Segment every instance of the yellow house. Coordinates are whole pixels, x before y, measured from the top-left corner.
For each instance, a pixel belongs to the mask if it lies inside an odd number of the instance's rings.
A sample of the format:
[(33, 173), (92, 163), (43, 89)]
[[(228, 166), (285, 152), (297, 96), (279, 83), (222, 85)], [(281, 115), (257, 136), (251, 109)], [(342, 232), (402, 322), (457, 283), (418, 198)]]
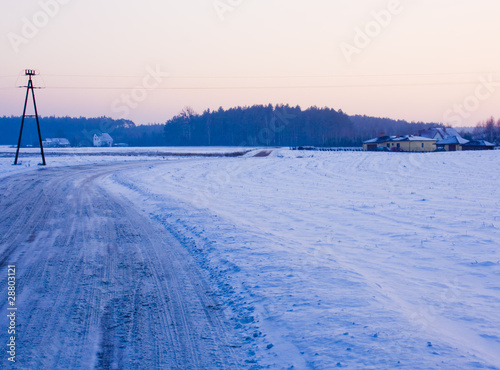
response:
[(447, 138), (443, 140), (441, 140), (436, 143), (438, 147), (442, 150), (449, 151), (461, 151), (463, 150), (463, 146), (469, 143), (469, 141), (463, 138), (459, 135), (457, 136), (452, 136)]
[(390, 149), (395, 151), (412, 152), (431, 152), (436, 150), (436, 144), (437, 140), (419, 136), (407, 135), (408, 136), (399, 137), (392, 139), (388, 144)]
[(383, 148), (388, 148), (388, 143), (396, 137), (394, 136), (383, 136), (376, 138), (363, 142), (363, 150), (366, 151), (377, 151), (385, 149)]
[(410, 135), (401, 137), (389, 136), (384, 136), (366, 141), (363, 144), (364, 151), (390, 151), (413, 152), (431, 152), (436, 150), (436, 139)]

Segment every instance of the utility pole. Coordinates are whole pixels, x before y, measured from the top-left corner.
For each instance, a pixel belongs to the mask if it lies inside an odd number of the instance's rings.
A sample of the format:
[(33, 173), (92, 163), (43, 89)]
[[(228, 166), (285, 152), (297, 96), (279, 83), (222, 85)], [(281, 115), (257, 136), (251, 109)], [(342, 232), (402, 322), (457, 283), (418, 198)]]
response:
[[(25, 118), (30, 117), (35, 117), (37, 125), (39, 141), (40, 146), (41, 150), (42, 161), (41, 165), (45, 166), (46, 164), (43, 147), (40, 126), (35, 97), (34, 91), (35, 87), (33, 85), (32, 76), (36, 75), (36, 70), (25, 69), (25, 75), (29, 78), (27, 86), (19, 86), (22, 87), (26, 87), (27, 89), (22, 119), (19, 137), (14, 165), (17, 165), (21, 142)], [(32, 96), (35, 115), (26, 115), (27, 106), (30, 90)]]

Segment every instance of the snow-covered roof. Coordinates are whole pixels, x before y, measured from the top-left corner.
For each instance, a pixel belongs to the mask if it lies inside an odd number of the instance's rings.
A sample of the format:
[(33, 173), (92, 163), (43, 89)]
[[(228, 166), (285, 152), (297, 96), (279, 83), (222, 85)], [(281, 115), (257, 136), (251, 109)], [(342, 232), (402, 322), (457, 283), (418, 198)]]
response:
[(438, 133), (444, 140), (445, 138), (456, 136), (460, 136), (460, 134), (454, 128), (450, 127), (442, 128), (437, 127), (433, 127), (428, 129), (420, 131), (418, 135), (429, 138), (435, 138)]
[(430, 129), (422, 130), (419, 132), (419, 136), (430, 138), (435, 138), (438, 133), (441, 137), (444, 137), (441, 129), (439, 128), (428, 128)]
[(380, 137), (365, 141), (364, 144), (384, 143), (388, 142), (407, 141), (436, 141), (435, 139), (419, 136), (409, 135), (399, 137), (393, 136), (386, 136)]
[(469, 141), (463, 138), (459, 135), (457, 136), (452, 136), (437, 142), (436, 144), (439, 145), (451, 145), (458, 144), (463, 145), (468, 143)]
[(440, 130), (443, 132), (444, 132), (445, 136), (443, 136), (444, 138), (456, 136), (461, 138), (461, 136), (457, 131), (457, 130), (451, 127), (447, 127), (443, 129)]
[(496, 145), (492, 143), (485, 140), (473, 140), (475, 141), (471, 141), (463, 145), (470, 146), (480, 146), (489, 147), (493, 147)]
[(100, 135), (99, 136), (102, 142), (103, 141), (113, 141), (112, 137), (107, 133), (104, 133)]
[(60, 145), (69, 145), (70, 143), (68, 139), (64, 138), (47, 138), (46, 140), (47, 142), (51, 142), (56, 143)]
[(65, 138), (47, 138), (43, 141), (44, 143), (44, 145), (52, 145), (65, 146), (69, 146), (71, 145), (69, 140)]
[(364, 144), (379, 143), (383, 143), (391, 141), (396, 137), (394, 136), (383, 136), (376, 138), (365, 141), (364, 140)]
[(407, 136), (398, 137), (393, 139), (392, 141), (437, 141), (434, 139), (428, 138), (426, 137), (410, 135), (405, 135)]

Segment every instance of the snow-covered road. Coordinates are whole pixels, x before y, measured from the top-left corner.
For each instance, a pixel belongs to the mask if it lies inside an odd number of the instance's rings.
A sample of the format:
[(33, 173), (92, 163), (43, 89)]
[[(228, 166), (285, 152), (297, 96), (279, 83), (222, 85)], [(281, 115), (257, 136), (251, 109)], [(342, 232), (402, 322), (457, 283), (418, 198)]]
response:
[[(220, 304), (199, 268), (187, 251), (171, 233), (140, 213), (129, 203), (101, 186), (101, 182), (111, 174), (140, 167), (143, 163), (51, 168), (5, 177), (0, 184), (0, 211), (0, 285), (7, 287), (7, 264), (17, 266), (17, 367), (28, 369), (63, 369), (90, 368), (111, 369), (134, 368), (150, 369), (165, 368), (237, 368), (243, 363), (241, 339), (228, 324), (218, 308)], [(0, 324), (2, 342), (7, 343), (7, 320), (1, 319)], [(0, 309), (4, 318), (7, 314), (7, 295), (1, 294)], [(7, 356), (2, 355), (2, 369), (7, 367)]]

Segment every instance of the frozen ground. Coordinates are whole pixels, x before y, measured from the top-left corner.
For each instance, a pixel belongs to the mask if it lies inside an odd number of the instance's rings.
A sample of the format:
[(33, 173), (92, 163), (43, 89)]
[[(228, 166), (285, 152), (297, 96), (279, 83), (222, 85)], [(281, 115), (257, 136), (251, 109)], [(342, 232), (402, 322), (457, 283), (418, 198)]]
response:
[[(188, 154), (188, 155), (197, 154), (225, 154), (239, 152), (245, 152), (254, 148), (230, 147), (131, 147), (83, 147), (81, 148), (45, 148), (45, 154), (56, 156), (62, 156), (66, 155), (73, 156), (91, 156), (95, 155), (114, 156), (161, 156), (169, 153), (177, 155)], [(0, 146), (0, 157), (11, 156), (16, 153), (16, 147), (8, 146)], [(21, 148), (20, 154), (27, 156), (40, 156), (40, 148)]]
[[(3, 187), (14, 188), (17, 181), (28, 189), (28, 177), (38, 184), (48, 172), (55, 192), (58, 179), (71, 174), (73, 178), (60, 184), (79, 212), (59, 215), (47, 224), (33, 221), (11, 242), (3, 232), (0, 253), (13, 244), (10, 262), (15, 262), (21, 267), (26, 312), (32, 314), (25, 324), (31, 336), (55, 335), (59, 340), (43, 360), (53, 364), (61, 356), (66, 362), (93, 353), (94, 364), (128, 362), (141, 334), (160, 347), (161, 358), (175, 361), (176, 350), (199, 362), (178, 366), (221, 367), (320, 368), (495, 369), (500, 369), (500, 173), (500, 153), (434, 153), (430, 154), (293, 152), (277, 149), (267, 157), (182, 159), (105, 165), (100, 172), (63, 168), (29, 172), (1, 180)], [(186, 321), (172, 319), (172, 331), (153, 319), (152, 331), (138, 318), (122, 316), (135, 306), (125, 298), (139, 276), (147, 279), (146, 310), (153, 317), (188, 314)], [(193, 287), (179, 294), (180, 282), (169, 285), (177, 295), (178, 306), (173, 307), (160, 303), (158, 290), (165, 285), (154, 268), (168, 265)], [(193, 338), (169, 351), (161, 344), (169, 335)], [(90, 193), (99, 199), (91, 216), (80, 213), (93, 202)], [(75, 349), (91, 337), (97, 337), (85, 351)], [(75, 326), (80, 332), (94, 333), (80, 338), (69, 334)], [(76, 257), (71, 235), (81, 236)], [(204, 358), (195, 348), (197, 343), (212, 355)], [(57, 293), (59, 306), (51, 307), (52, 292)], [(64, 227), (56, 233), (56, 221), (65, 219)], [(212, 301), (206, 304), (202, 290), (209, 291)], [(99, 336), (108, 325), (113, 330), (104, 338)], [(2, 217), (6, 206), (15, 206), (1, 199)], [(82, 216), (88, 218), (81, 230), (77, 226)], [(51, 315), (67, 317), (59, 325)], [(169, 260), (171, 244), (178, 259)], [(216, 315), (216, 322), (204, 319), (208, 313)], [(141, 225), (137, 234), (133, 231), (135, 221)], [(155, 254), (149, 261), (144, 257), (153, 250)], [(3, 217), (0, 226), (12, 222)], [(40, 229), (33, 238), (31, 227)], [(197, 280), (205, 288), (195, 289)], [(108, 222), (114, 231), (105, 232)], [(200, 330), (193, 323), (200, 319)], [(125, 225), (124, 236), (118, 232)], [(61, 280), (69, 287), (59, 287)]]
[[(337, 365), (358, 368), (406, 367), (411, 368), (483, 368), (500, 366), (500, 230), (499, 153), (394, 154), (390, 153), (323, 153), (275, 151), (271, 157), (182, 162), (156, 166), (125, 176), (116, 175), (112, 180), (123, 185), (122, 192), (163, 223), (185, 230), (198, 245), (200, 257), (222, 286), (229, 284), (233, 290), (224, 304), (237, 315), (250, 310), (255, 321), (253, 325), (264, 332), (276, 355), (275, 366), (330, 368)], [(233, 293), (240, 298), (235, 304)]]
[[(204, 157), (220, 157), (237, 155), (254, 150), (256, 148), (225, 147), (143, 147), (139, 148), (117, 147), (107, 148), (85, 147), (83, 148), (45, 148), (44, 152), (46, 157), (49, 168), (72, 165), (97, 164), (137, 161), (164, 160), (175, 160), (186, 158), (199, 156)], [(9, 146), (0, 146), (0, 178), (15, 173), (30, 171), (39, 167), (37, 166), (42, 162), (40, 148), (21, 148), (18, 162), (18, 166), (12, 166), (17, 148)]]
[[(16, 315), (17, 361), (15, 369), (121, 369), (126, 368), (147, 369), (170, 368), (196, 369), (207, 368), (238, 368), (244, 363), (242, 335), (230, 326), (218, 308), (219, 300), (186, 248), (172, 233), (143, 215), (125, 200), (101, 187), (100, 182), (112, 173), (138, 168), (138, 163), (48, 168), (3, 178), (0, 184), (0, 259), (3, 302), (1, 308), (7, 318), (7, 265), (15, 265), (17, 276)], [(0, 334), (7, 344), (7, 320), (0, 320)], [(3, 368), (9, 368), (6, 354), (1, 360)]]

